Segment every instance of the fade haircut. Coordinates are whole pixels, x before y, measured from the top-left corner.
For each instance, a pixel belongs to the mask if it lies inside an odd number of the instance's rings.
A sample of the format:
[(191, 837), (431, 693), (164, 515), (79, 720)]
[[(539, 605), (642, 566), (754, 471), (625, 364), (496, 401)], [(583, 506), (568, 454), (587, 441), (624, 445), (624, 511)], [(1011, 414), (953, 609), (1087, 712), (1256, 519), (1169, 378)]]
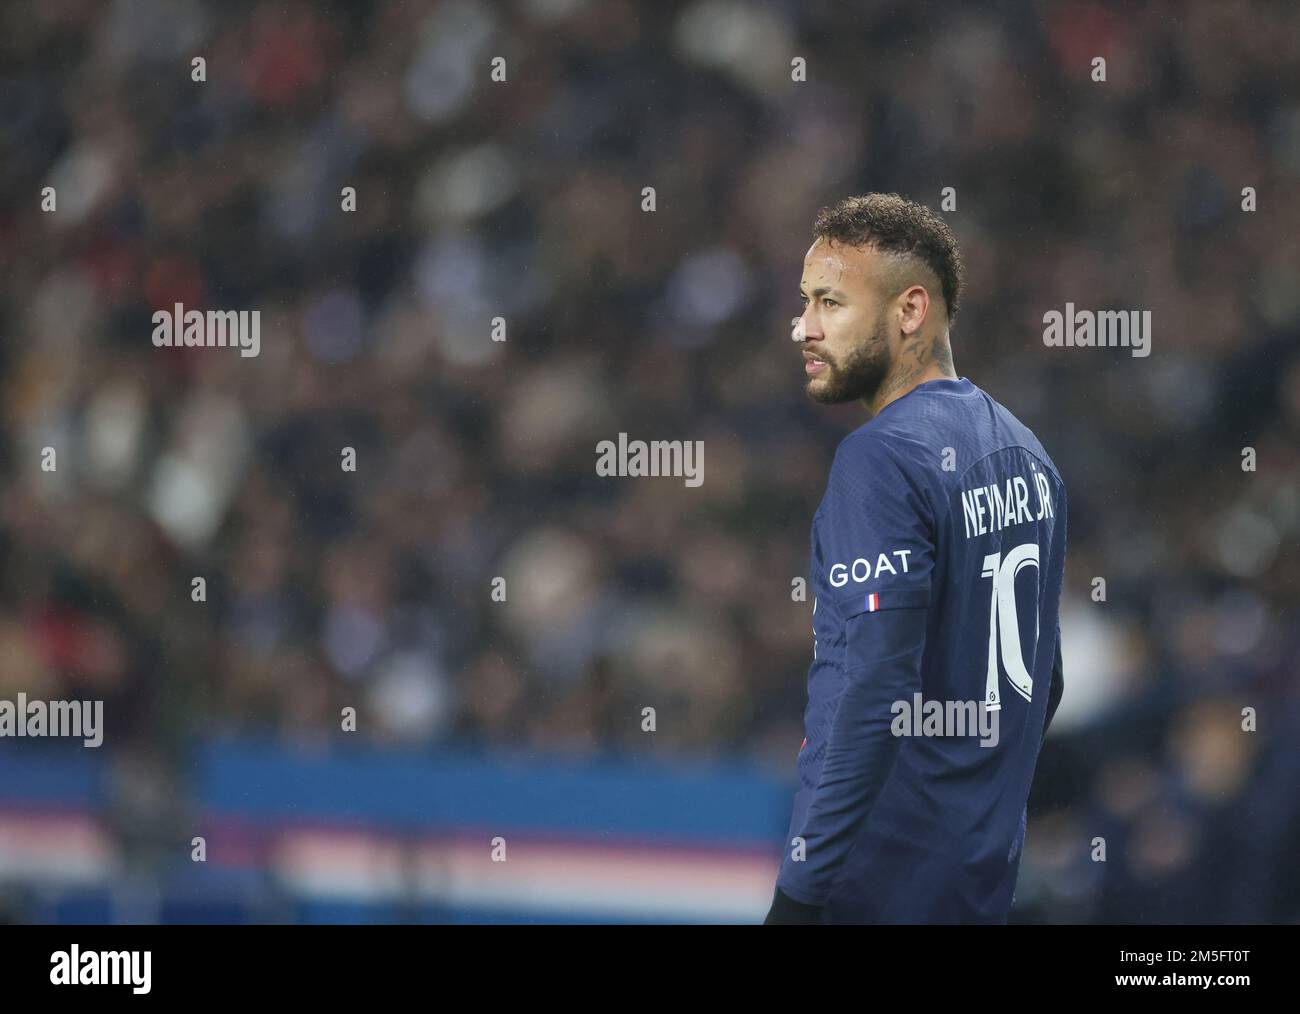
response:
[(915, 282), (914, 269), (918, 263), (928, 269), (940, 285), (949, 323), (956, 317), (964, 281), (965, 267), (956, 238), (945, 221), (924, 205), (906, 199), (895, 193), (871, 193), (844, 198), (833, 206), (820, 208), (813, 226), (813, 238), (855, 247), (869, 246), (892, 257), (896, 266), (889, 279), (898, 291)]

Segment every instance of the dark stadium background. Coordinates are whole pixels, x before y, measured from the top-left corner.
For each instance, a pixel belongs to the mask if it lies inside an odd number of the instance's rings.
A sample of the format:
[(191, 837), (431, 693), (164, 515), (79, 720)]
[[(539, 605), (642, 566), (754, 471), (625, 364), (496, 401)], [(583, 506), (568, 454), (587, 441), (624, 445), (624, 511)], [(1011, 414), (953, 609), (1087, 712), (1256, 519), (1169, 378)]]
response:
[[(0, 23), (0, 695), (104, 700), (106, 742), (0, 741), (0, 919), (11, 921), (760, 921), (789, 814), (811, 642), (809, 602), (791, 601), (834, 446), (863, 416), (809, 403), (789, 331), (814, 212), (846, 194), (892, 190), (938, 209), (945, 186), (970, 274), (952, 342), (957, 367), (1038, 433), (1067, 479), (1071, 531), (1062, 624), (1067, 686), (1036, 779), (1013, 922), (1293, 922), (1300, 918), (1300, 625), (1297, 621), (1300, 514), (1300, 6), (1262, 3), (594, 2), (541, 0), (347, 4), (55, 0), (4, 4)], [(172, 306), (261, 310), (261, 355), (152, 346), (150, 313)], [(1065, 306), (1152, 310), (1153, 352), (1044, 347), (1042, 314)], [(705, 483), (596, 476), (596, 443), (628, 437), (704, 441)]]

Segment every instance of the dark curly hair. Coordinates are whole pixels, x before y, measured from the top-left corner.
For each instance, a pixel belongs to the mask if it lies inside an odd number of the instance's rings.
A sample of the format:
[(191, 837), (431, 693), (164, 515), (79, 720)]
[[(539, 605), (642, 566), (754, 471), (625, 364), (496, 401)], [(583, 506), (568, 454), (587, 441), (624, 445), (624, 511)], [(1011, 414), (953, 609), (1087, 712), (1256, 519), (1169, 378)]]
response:
[(813, 237), (854, 247), (870, 246), (883, 252), (915, 259), (930, 269), (940, 284), (949, 322), (955, 319), (964, 282), (965, 266), (956, 238), (947, 224), (940, 216), (923, 205), (906, 199), (895, 193), (871, 193), (844, 198), (833, 206), (820, 209), (813, 225)]

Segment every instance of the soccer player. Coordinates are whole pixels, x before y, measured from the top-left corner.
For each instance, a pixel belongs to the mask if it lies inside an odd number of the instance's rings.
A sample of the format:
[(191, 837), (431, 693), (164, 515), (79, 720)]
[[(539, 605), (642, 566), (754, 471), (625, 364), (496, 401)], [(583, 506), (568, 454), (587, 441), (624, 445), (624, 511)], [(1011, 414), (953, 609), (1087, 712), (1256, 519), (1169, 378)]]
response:
[(824, 404), (860, 401), (872, 417), (839, 444), (812, 529), (813, 653), (792, 817), (768, 923), (1005, 923), (1012, 903), (1036, 758), (1063, 689), (1058, 611), (1066, 538), (1066, 495), (1060, 474), (1037, 438), (1003, 406), (954, 370), (949, 334), (962, 291), (964, 266), (954, 235), (938, 215), (893, 193), (847, 198), (818, 213), (801, 280), (802, 315), (796, 323), (811, 399)]

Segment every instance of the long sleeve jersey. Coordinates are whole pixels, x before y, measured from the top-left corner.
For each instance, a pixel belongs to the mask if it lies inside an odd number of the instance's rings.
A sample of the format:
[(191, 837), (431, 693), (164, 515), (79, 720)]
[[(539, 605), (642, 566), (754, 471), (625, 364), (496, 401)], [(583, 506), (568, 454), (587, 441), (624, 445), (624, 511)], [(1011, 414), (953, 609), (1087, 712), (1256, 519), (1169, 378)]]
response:
[(1027, 801), (1042, 740), (1061, 691), (1059, 600), (1065, 558), (1066, 498), (1062, 477), (1034, 434), (983, 391), (964, 378), (923, 383), (887, 407), (840, 443), (812, 530), (814, 660), (809, 671), (804, 743), (796, 761), (800, 781), (777, 885), (793, 900), (824, 907), (824, 922), (1005, 922), (1010, 908), (1025, 830)]

